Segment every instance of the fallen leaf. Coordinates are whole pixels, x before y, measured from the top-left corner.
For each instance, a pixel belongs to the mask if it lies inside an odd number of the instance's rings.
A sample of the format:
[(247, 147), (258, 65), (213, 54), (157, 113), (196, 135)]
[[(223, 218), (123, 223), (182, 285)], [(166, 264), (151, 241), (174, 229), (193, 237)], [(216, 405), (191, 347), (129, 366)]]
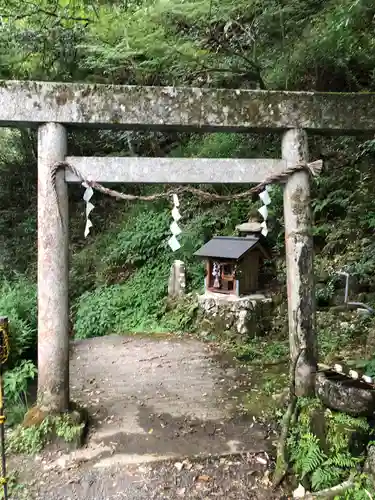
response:
[(201, 475), (197, 477), (197, 481), (202, 481), (206, 482), (210, 481), (211, 477), (207, 475)]
[(178, 496), (185, 496), (186, 490), (186, 488), (179, 488), (176, 493), (177, 493)]

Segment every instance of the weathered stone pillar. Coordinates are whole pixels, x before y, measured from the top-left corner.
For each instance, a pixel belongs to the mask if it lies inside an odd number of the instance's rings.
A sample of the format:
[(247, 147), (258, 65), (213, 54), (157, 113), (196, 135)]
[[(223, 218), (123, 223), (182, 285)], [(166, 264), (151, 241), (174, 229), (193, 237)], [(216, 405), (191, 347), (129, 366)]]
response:
[(68, 409), (69, 397), (69, 347), (68, 326), (69, 315), (68, 292), (68, 193), (63, 170), (58, 171), (56, 177), (56, 186), (53, 185), (51, 167), (55, 162), (64, 160), (67, 152), (67, 134), (65, 129), (62, 125), (54, 123), (48, 123), (39, 127), (38, 138), (38, 406), (47, 411), (63, 411)]
[(185, 293), (186, 287), (186, 283), (185, 266), (183, 261), (179, 260), (175, 260), (172, 265), (170, 271), (170, 275), (168, 285), (168, 297), (175, 298), (183, 296)]
[[(315, 327), (315, 299), (313, 265), (312, 216), (310, 194), (310, 180), (308, 172), (301, 171), (292, 175), (285, 184), (284, 195), (285, 240), (286, 248), (287, 280), (289, 332), (291, 367), (295, 367), (295, 390), (297, 396), (307, 396), (312, 394), (314, 390), (317, 354), (317, 347)], [(308, 161), (308, 152), (307, 135), (305, 131), (293, 129), (284, 133), (282, 144), (282, 155), (289, 166)]]

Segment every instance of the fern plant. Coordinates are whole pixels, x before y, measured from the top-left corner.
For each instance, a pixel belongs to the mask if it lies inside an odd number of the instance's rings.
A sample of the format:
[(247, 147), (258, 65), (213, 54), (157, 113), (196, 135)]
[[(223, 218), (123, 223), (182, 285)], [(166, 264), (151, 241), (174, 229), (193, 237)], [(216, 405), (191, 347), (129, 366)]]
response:
[(35, 366), (32, 362), (24, 360), (14, 368), (6, 372), (4, 378), (4, 390), (7, 407), (7, 421), (8, 425), (13, 425), (21, 422), (28, 409), (28, 395), (29, 383), (35, 378), (37, 371)]
[[(360, 435), (364, 438), (370, 436), (370, 428), (366, 419), (352, 417), (343, 413), (336, 413), (322, 407), (317, 400), (300, 399), (299, 404), (299, 418), (288, 439), (288, 447), (290, 459), (295, 473), (300, 481), (307, 480), (311, 486), (312, 491), (316, 491), (334, 486), (344, 480), (353, 472), (357, 474), (358, 467), (365, 461), (365, 447), (363, 443), (361, 448), (355, 441), (355, 436)], [(320, 418), (324, 418), (324, 434), (319, 438), (314, 432), (314, 419), (319, 410)], [(362, 487), (352, 489), (349, 496), (344, 498), (359, 500), (363, 491), (363, 481), (361, 480)]]
[(292, 450), (291, 458), (295, 465), (295, 471), (301, 480), (303, 479), (319, 467), (325, 462), (326, 456), (322, 450), (321, 450), (318, 438), (312, 432), (307, 432), (300, 435), (299, 445)]

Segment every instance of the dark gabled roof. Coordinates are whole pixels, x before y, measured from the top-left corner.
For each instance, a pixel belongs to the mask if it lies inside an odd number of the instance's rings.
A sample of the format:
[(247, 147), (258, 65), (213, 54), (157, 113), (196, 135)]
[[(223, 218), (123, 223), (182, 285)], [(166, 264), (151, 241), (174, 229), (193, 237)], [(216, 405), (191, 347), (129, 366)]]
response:
[(196, 252), (193, 254), (198, 257), (237, 260), (241, 259), (245, 254), (256, 247), (259, 242), (259, 238), (253, 237), (234, 237), (218, 236), (209, 241)]

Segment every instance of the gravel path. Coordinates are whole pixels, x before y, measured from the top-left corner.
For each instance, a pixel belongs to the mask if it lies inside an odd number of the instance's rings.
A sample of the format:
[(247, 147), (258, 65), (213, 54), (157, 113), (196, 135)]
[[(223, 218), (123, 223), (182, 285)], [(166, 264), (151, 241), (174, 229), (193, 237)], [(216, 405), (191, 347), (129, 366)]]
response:
[(267, 492), (270, 444), (267, 430), (256, 422), (243, 419), (237, 413), (232, 389), (238, 377), (238, 368), (233, 364), (222, 365), (212, 347), (193, 339), (139, 337), (108, 336), (73, 343), (71, 354), (71, 377), (72, 399), (85, 406), (89, 411), (91, 423), (87, 444), (82, 449), (69, 453), (51, 451), (35, 458), (17, 458), (23, 484), (27, 485), (27, 498), (58, 500), (62, 499), (89, 500), (123, 499), (232, 498), (281, 498), (280, 493), (274, 497)]
[(36, 498), (42, 500), (103, 500), (107, 499), (148, 500), (178, 500), (182, 498), (193, 499), (225, 499), (248, 500), (252, 499), (267, 500), (280, 500), (284, 497), (281, 491), (271, 492), (269, 477), (269, 471), (266, 464), (267, 458), (261, 454), (246, 454), (242, 456), (226, 457), (215, 457), (206, 459), (190, 460), (179, 462), (161, 462), (138, 466), (113, 467), (101, 471), (87, 468), (69, 471), (69, 473), (58, 474), (54, 472), (46, 477), (43, 484), (39, 481), (34, 490), (34, 496), (26, 498)]

